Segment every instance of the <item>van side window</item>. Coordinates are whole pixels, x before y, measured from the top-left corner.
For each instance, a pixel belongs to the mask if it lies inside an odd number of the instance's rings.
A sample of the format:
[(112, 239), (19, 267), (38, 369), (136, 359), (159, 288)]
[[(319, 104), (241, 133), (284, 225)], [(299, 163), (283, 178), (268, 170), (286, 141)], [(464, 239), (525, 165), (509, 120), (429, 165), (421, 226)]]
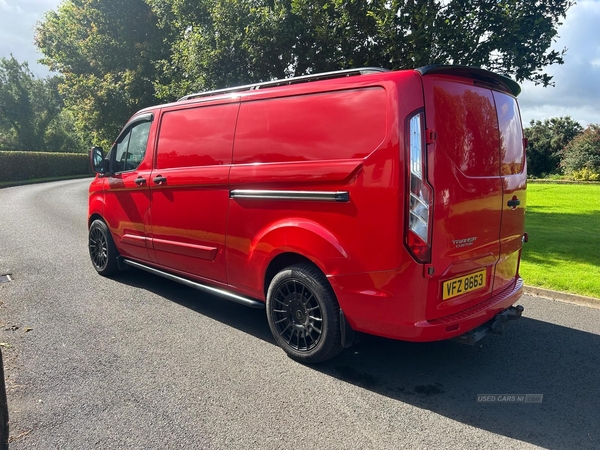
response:
[(141, 163), (145, 155), (151, 122), (143, 122), (133, 126), (116, 144), (115, 149), (115, 158), (113, 164), (113, 172), (119, 172), (135, 170)]

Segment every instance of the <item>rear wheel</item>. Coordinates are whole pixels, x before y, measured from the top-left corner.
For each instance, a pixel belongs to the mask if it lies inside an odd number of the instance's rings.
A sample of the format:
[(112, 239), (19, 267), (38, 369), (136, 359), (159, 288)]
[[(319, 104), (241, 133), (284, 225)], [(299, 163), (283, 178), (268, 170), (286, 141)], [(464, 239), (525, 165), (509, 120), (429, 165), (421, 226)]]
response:
[(325, 277), (318, 269), (308, 264), (296, 264), (281, 271), (272, 280), (268, 290), (266, 306), (269, 326), (277, 343), (287, 352), (289, 356), (301, 362), (310, 363), (318, 363), (331, 358), (342, 351), (339, 317), (339, 305), (332, 289)]
[(98, 219), (91, 224), (89, 232), (89, 252), (94, 267), (99, 274), (105, 276), (109, 276), (118, 271), (117, 258), (119, 254), (113, 241), (112, 236), (107, 226), (103, 221)]

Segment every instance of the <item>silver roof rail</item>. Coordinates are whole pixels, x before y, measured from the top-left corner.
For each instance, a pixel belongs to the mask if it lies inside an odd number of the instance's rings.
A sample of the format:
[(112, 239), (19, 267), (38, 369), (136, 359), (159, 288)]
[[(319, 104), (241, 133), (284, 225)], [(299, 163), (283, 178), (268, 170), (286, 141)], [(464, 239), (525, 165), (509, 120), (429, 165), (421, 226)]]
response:
[(312, 74), (290, 78), (279, 79), (271, 81), (221, 89), (190, 94), (180, 98), (178, 101), (182, 101), (197, 98), (223, 94), (240, 92), (280, 86), (289, 85), (321, 80), (338, 78), (350, 76), (371, 74), (376, 73), (388, 72), (388, 69), (372, 67), (365, 67), (363, 68), (349, 69), (322, 73)]

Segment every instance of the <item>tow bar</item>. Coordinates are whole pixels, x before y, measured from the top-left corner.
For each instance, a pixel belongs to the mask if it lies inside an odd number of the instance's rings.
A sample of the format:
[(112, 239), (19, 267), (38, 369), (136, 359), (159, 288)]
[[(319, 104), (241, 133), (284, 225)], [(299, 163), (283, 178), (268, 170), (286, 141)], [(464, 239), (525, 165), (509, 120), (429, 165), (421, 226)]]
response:
[(466, 333), (452, 339), (453, 341), (468, 345), (474, 345), (488, 334), (495, 334), (502, 335), (509, 321), (516, 320), (520, 318), (524, 309), (521, 305), (508, 307), (508, 309), (496, 315), (493, 319)]

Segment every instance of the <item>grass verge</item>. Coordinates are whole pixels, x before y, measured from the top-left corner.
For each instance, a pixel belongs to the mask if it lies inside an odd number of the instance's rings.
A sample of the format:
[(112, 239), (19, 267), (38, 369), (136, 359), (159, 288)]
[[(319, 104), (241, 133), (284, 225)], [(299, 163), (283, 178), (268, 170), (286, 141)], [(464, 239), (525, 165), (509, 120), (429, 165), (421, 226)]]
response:
[(529, 243), (524, 244), (520, 272), (526, 284), (561, 291), (600, 298), (600, 184), (582, 184), (577, 185), (561, 184), (532, 184), (528, 184), (527, 199), (526, 230), (529, 234)]

